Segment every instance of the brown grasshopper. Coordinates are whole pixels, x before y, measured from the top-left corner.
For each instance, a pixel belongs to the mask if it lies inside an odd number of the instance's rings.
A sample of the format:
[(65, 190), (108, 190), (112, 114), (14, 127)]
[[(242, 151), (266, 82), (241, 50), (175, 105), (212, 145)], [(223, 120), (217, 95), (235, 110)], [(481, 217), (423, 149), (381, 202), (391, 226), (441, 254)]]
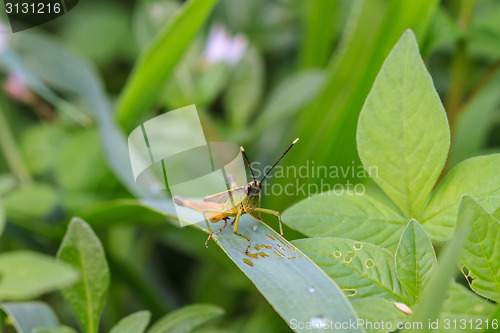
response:
[(211, 195), (204, 198), (202, 202), (187, 200), (175, 195), (173, 199), (178, 206), (185, 206), (193, 209), (203, 214), (209, 233), (205, 246), (208, 248), (208, 242), (212, 237), (213, 233), (210, 227), (209, 221), (213, 223), (223, 220), (224, 224), (219, 230), (219, 232), (226, 227), (229, 217), (236, 217), (231, 224), (234, 224), (233, 233), (247, 240), (248, 244), (245, 253), (248, 253), (251, 244), (250, 238), (238, 232), (238, 228), (240, 216), (247, 213), (261, 221), (259, 213), (265, 213), (274, 215), (278, 217), (280, 231), (281, 237), (283, 234), (281, 216), (279, 212), (264, 208), (260, 208), (261, 190), (262, 183), (271, 171), (288, 152), (299, 139), (297, 137), (259, 182), (256, 180), (248, 158), (243, 147), (240, 148), (243, 155), (252, 175), (253, 181), (243, 186), (238, 187), (232, 179), (228, 179), (232, 189), (226, 191)]

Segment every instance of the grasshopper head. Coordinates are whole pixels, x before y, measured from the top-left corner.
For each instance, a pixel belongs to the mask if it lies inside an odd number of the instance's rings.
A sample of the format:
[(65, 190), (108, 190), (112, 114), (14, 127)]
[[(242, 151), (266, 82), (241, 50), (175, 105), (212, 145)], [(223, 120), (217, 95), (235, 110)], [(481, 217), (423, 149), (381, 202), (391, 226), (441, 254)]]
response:
[(245, 194), (248, 196), (251, 196), (256, 197), (260, 196), (261, 188), (261, 183), (259, 182), (249, 182), (251, 183), (247, 183), (244, 187)]

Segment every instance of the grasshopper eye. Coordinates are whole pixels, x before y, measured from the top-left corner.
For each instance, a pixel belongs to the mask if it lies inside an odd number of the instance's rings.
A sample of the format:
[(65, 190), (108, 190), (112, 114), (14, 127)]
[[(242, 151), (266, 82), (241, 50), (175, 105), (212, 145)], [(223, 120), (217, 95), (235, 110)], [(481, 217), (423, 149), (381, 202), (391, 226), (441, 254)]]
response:
[(251, 184), (246, 184), (244, 188), (245, 194), (248, 195), (250, 194), (252, 188)]

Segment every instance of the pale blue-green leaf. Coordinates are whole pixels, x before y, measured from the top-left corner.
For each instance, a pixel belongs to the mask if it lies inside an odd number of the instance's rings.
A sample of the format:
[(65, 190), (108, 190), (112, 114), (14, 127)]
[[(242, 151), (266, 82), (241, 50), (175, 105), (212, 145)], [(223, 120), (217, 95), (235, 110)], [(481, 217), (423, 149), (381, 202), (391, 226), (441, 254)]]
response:
[(433, 193), (429, 202), (424, 212), (424, 217), (421, 223), (431, 239), (441, 241), (449, 239), (452, 235), (455, 224), (458, 204), (462, 196), (466, 194), (477, 200), (486, 211), (491, 212), (500, 206), (500, 153), (495, 155), (483, 156), (472, 158), (462, 162), (453, 168), (444, 178)]
[[(426, 323), (435, 321), (439, 317), (452, 277), (454, 277), (457, 271), (456, 260), (460, 257), (466, 238), (468, 228), (467, 221), (457, 227), (452, 238), (443, 249), (440, 254), (437, 267), (432, 274), (426, 286), (420, 296), (416, 305), (413, 310), (413, 314), (408, 321), (412, 322), (417, 322)], [(423, 332), (417, 326), (412, 328), (403, 332)], [(459, 211), (459, 216), (463, 214), (464, 208), (461, 203)]]
[(374, 180), (402, 211), (407, 218), (418, 218), (445, 163), (450, 143), (450, 134), (445, 112), (431, 79), (420, 56), (416, 39), (412, 31), (406, 31), (386, 59), (365, 102), (359, 118), (357, 133), (357, 146), (361, 160), (366, 168), (377, 167), (378, 173)]
[(360, 318), (366, 322), (363, 325), (368, 333), (379, 333), (392, 332), (393, 330), (385, 328), (389, 325), (378, 328), (375, 328), (383, 325), (374, 325), (374, 323), (380, 323), (382, 320), (386, 323), (391, 323), (392, 327), (396, 328), (399, 322), (404, 322), (408, 315), (396, 308), (393, 301), (391, 301), (377, 297), (370, 297), (368, 298), (351, 300), (351, 303)]
[(9, 317), (16, 329), (17, 333), (32, 333), (37, 327), (57, 328), (59, 325), (59, 321), (51, 308), (46, 304), (42, 302), (25, 302), (19, 303), (10, 302), (6, 303), (2, 303), (1, 307)]
[(123, 128), (129, 130), (138, 124), (138, 119), (142, 113), (154, 104), (161, 90), (166, 79), (201, 26), (217, 1), (213, 0), (190, 0), (183, 5), (176, 15), (142, 54), (136, 63), (133, 72), (121, 94), (118, 104), (116, 116)]
[(128, 316), (122, 319), (111, 329), (110, 333), (143, 333), (147, 326), (150, 320), (151, 315), (149, 311), (139, 311)]
[(341, 195), (337, 195), (332, 191), (307, 198), (283, 212), (283, 221), (292, 228), (312, 237), (324, 236), (329, 237), (342, 237), (367, 242), (387, 248), (394, 252), (399, 241), (401, 233), (405, 227), (407, 222), (403, 216), (395, 210), (385, 205), (368, 193), (361, 195), (345, 192)]
[(68, 229), (59, 249), (57, 256), (59, 260), (69, 263), (79, 271), (81, 276), (81, 282), (62, 290), (62, 293), (67, 302), (73, 307), (87, 333), (96, 333), (98, 328), (100, 315), (107, 295), (110, 281), (110, 277), (109, 270), (104, 251), (100, 241), (89, 226), (82, 220), (78, 218), (73, 218), (69, 224)]
[[(214, 239), (235, 264), (240, 268), (289, 326), (293, 319), (306, 323), (319, 316), (337, 322), (357, 321), (357, 317), (352, 307), (341, 289), (314, 263), (295, 247), (269, 227), (252, 219), (245, 215), (240, 219), (239, 232), (249, 237), (251, 241), (251, 250), (249, 254), (245, 254), (247, 242), (226, 229), (219, 233), (214, 233)], [(204, 222), (196, 225), (206, 231)], [(296, 329), (295, 332), (306, 332), (306, 329)], [(354, 329), (353, 332), (364, 332), (364, 329)], [(211, 227), (215, 231), (222, 223)]]
[(414, 303), (427, 283), (433, 271), (437, 265), (437, 261), (432, 243), (422, 227), (416, 220), (412, 219), (404, 230), (396, 252), (396, 268), (398, 277), (402, 284)]
[[(460, 333), (470, 331), (478, 331), (486, 326), (486, 321), (494, 309), (494, 305), (473, 293), (471, 290), (457, 283), (452, 283), (449, 290), (448, 298), (443, 304), (443, 309), (440, 316), (438, 329), (434, 332), (445, 333), (449, 332), (456, 333)], [(457, 324), (454, 324), (455, 319)]]
[(164, 316), (149, 329), (147, 333), (186, 333), (203, 324), (225, 313), (222, 309), (213, 305), (203, 304), (197, 304), (195, 305), (190, 305), (174, 311)]
[(342, 238), (324, 237), (316, 237), (305, 239), (296, 240), (292, 242), (329, 275), (350, 298), (355, 299), (372, 297), (376, 296), (401, 302), (405, 302), (407, 298), (397, 277), (393, 255), (384, 248), (371, 244)]
[(467, 277), (471, 287), (474, 291), (484, 297), (500, 302), (500, 243), (498, 240), (500, 237), (500, 222), (491, 215), (486, 212), (475, 200), (468, 196), (464, 196), (461, 203), (464, 207), (462, 213), (458, 218), (457, 224), (466, 224), (470, 226), (464, 246), (464, 252), (458, 261), (459, 267), (463, 270)]
[(52, 258), (38, 253), (25, 251), (5, 252), (0, 255), (0, 300), (23, 300), (37, 297), (45, 293), (70, 285), (78, 280), (78, 272), (69, 265), (59, 262)]

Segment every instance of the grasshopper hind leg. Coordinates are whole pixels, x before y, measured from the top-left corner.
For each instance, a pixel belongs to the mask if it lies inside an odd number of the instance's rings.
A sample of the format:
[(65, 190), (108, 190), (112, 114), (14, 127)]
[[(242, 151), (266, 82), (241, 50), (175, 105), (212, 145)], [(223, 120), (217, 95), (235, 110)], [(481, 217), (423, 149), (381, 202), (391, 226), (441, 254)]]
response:
[(233, 222), (234, 224), (233, 233), (240, 237), (244, 238), (248, 243), (248, 245), (245, 251), (245, 254), (248, 254), (251, 244), (250, 238), (238, 232), (238, 227), (241, 214), (241, 210), (238, 210), (237, 216), (236, 217)]
[(229, 218), (230, 217), (226, 217), (224, 218), (223, 219), (224, 223), (222, 227), (220, 228), (219, 228), (218, 232), (220, 233), (222, 232), (222, 228), (223, 229), (227, 226), (227, 222)]

